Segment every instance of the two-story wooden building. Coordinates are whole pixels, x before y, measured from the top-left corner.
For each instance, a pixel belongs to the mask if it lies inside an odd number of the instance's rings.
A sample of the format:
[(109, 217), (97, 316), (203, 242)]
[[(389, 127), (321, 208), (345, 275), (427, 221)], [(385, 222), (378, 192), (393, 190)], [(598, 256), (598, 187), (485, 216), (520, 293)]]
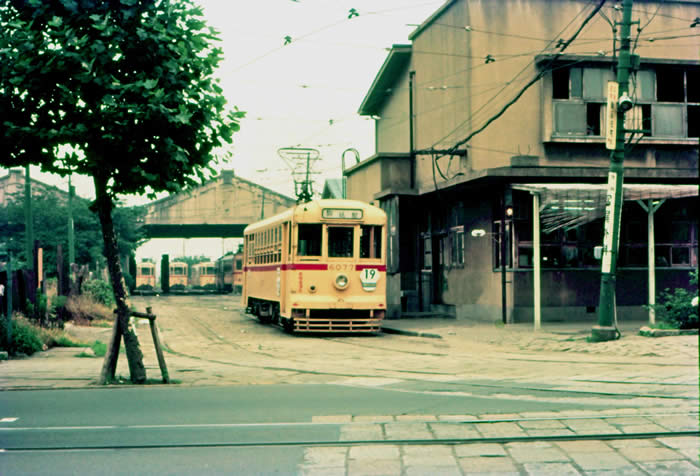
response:
[[(376, 202), (389, 213), (388, 303), (390, 316), (399, 317), (400, 313), (441, 309), (467, 319), (518, 322), (533, 320), (533, 193), (543, 193), (541, 246), (542, 320), (596, 319), (600, 283), (600, 261), (594, 257), (594, 247), (602, 244), (604, 203), (610, 153), (605, 147), (607, 82), (615, 80), (621, 11), (616, 2), (608, 2), (581, 28), (598, 3), (584, 0), (449, 0), (409, 36), (410, 44), (393, 46), (358, 111), (376, 121), (376, 154), (345, 170), (348, 198)], [(688, 272), (697, 266), (698, 223), (697, 196), (700, 123), (700, 1), (634, 1), (633, 49), (642, 60), (630, 83), (634, 107), (626, 116), (626, 128), (647, 131), (631, 135), (625, 159), (625, 184), (645, 185), (623, 207), (617, 283), (617, 303), (620, 319), (644, 318), (647, 299), (648, 214), (641, 205), (660, 206), (654, 215), (657, 289), (688, 284)], [(599, 190), (587, 185), (583, 194), (577, 184), (600, 184)]]

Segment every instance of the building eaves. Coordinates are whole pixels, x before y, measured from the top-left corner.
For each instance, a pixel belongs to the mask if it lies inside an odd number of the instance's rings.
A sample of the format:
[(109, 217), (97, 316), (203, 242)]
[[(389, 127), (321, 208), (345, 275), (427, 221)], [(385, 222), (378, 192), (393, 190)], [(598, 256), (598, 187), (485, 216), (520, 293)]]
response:
[[(588, 63), (592, 64), (599, 63), (611, 64), (616, 63), (617, 59), (610, 56), (588, 55), (565, 54), (561, 55), (543, 54), (535, 55), (535, 64), (539, 67), (550, 67), (553, 60), (559, 63), (575, 63), (578, 65)], [(645, 58), (640, 58), (640, 64), (645, 65), (654, 65), (658, 64), (696, 66), (700, 66), (700, 60), (683, 59), (683, 60), (668, 58), (655, 58), (647, 57)]]
[(370, 88), (362, 102), (358, 111), (359, 114), (365, 116), (375, 115), (387, 96), (386, 92), (395, 82), (398, 74), (406, 65), (410, 61), (411, 49), (411, 45), (393, 45), (386, 59), (381, 67)]
[(440, 7), (411, 33), (408, 38), (412, 41), (421, 33), (433, 23), (452, 5), (458, 1), (456, 0), (448, 0)]

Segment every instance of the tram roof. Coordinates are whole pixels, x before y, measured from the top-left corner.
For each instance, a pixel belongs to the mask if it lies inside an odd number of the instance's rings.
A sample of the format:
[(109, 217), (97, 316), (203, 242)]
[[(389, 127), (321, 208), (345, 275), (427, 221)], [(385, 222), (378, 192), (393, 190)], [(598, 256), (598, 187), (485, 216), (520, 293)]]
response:
[(245, 228), (244, 235), (275, 224), (290, 221), (307, 221), (304, 216), (309, 213), (316, 217), (313, 221), (318, 222), (326, 222), (330, 223), (335, 220), (330, 219), (321, 219), (321, 210), (325, 208), (352, 209), (359, 209), (363, 210), (363, 214), (362, 223), (373, 224), (386, 224), (386, 214), (382, 209), (362, 201), (342, 199), (321, 199), (297, 205), (281, 213), (252, 224)]

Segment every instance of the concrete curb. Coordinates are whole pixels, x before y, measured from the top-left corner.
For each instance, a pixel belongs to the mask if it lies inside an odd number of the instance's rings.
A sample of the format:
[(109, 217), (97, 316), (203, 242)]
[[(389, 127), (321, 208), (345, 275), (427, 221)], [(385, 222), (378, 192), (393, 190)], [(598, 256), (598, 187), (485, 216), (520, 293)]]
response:
[(419, 337), (430, 338), (442, 339), (442, 335), (427, 332), (406, 330), (394, 328), (386, 327), (382, 327), (381, 331), (384, 333)]
[(663, 337), (685, 335), (698, 335), (698, 329), (667, 329), (651, 328), (647, 326), (643, 326), (639, 331), (639, 335), (647, 337)]

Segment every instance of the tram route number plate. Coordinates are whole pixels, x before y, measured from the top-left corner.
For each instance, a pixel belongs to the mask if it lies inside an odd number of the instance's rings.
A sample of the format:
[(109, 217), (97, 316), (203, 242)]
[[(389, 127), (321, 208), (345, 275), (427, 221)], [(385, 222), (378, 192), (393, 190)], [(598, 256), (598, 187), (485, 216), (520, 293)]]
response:
[(360, 278), (362, 286), (365, 291), (372, 291), (376, 289), (377, 283), (380, 277), (379, 269), (373, 268), (366, 268), (360, 271)]

